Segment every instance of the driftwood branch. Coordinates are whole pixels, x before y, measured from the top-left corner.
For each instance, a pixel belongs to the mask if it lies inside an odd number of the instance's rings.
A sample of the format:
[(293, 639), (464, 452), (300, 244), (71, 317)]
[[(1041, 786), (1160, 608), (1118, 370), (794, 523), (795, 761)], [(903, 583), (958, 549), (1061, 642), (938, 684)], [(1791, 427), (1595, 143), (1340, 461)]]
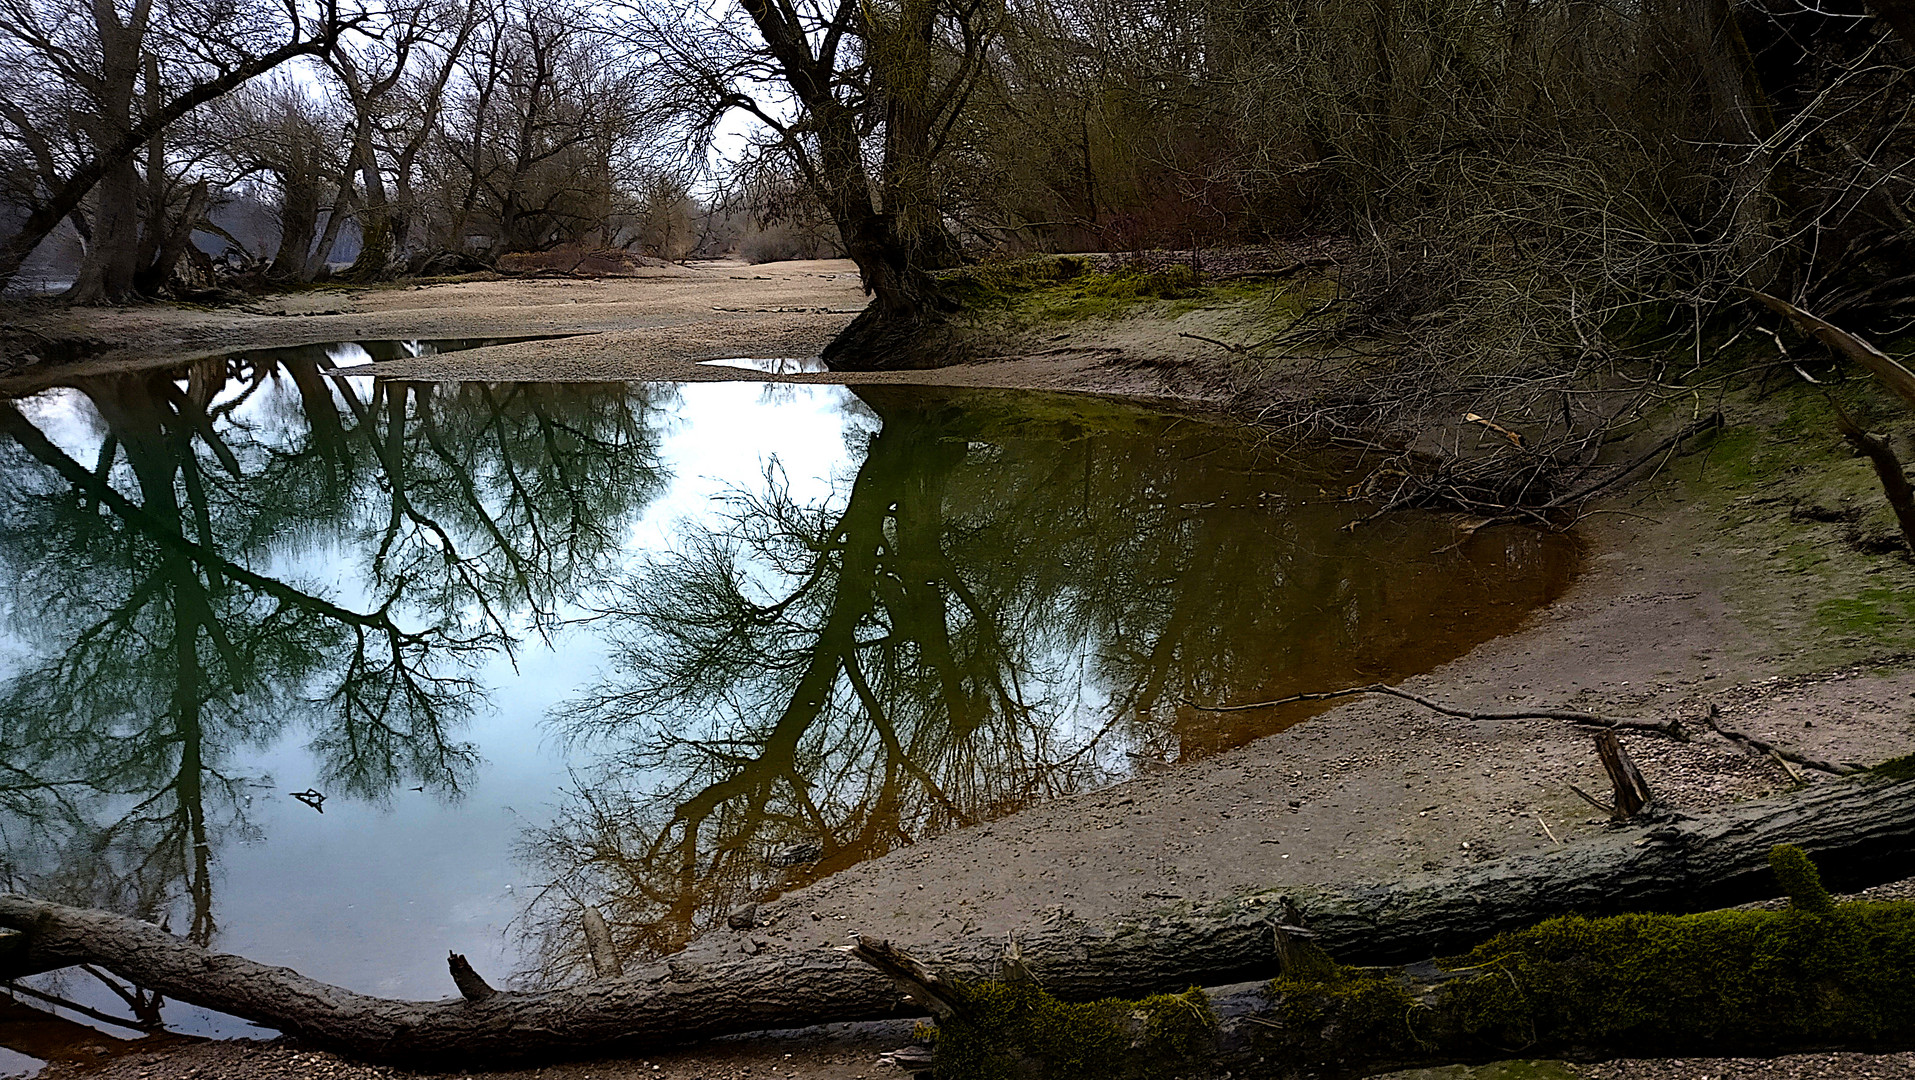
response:
[(453, 982), (463, 998), (470, 1002), (482, 1002), (495, 997), (497, 993), (476, 971), (462, 954), (451, 952), (448, 956), (448, 965)]
[(1915, 551), (1915, 490), (1911, 486), (1901, 461), (1886, 438), (1870, 434), (1853, 421), (1832, 394), (1825, 394), (1834, 415), (1836, 428), (1855, 449), (1869, 459), (1883, 488), (1885, 496), (1895, 514), (1905, 542)]
[(904, 993), (927, 1009), (931, 1015), (940, 1020), (947, 1020), (963, 1011), (964, 1003), (948, 979), (941, 977), (920, 960), (885, 940), (873, 937), (861, 937), (844, 950), (868, 964), (886, 976)]
[[(137, 1038), (128, 1039), (109, 1035), (96, 1028), (12, 999), (6, 992), (37, 998), (23, 987), (13, 986), (0, 993), (0, 1045), (25, 1055), (51, 1062), (69, 1062), (93, 1067), (112, 1056), (155, 1051), (199, 1043), (201, 1039), (169, 1032), (146, 1033)], [(133, 1026), (122, 1020), (108, 1020), (118, 1026)], [(62, 1002), (61, 1007), (72, 1008), (69, 1004)]]
[(1915, 408), (1915, 373), (1867, 341), (1779, 298), (1756, 290), (1744, 290), (1764, 305), (1793, 321), (1800, 329), (1814, 337), (1834, 352), (1845, 356), (1866, 368), (1911, 406)]
[(1560, 509), (1583, 502), (1632, 474), (1646, 464), (1673, 451), (1681, 442), (1702, 432), (1721, 427), (1724, 422), (1724, 416), (1718, 411), (1700, 420), (1690, 423), (1628, 462), (1607, 477), (1583, 486), (1543, 504), (1542, 510)]
[(1615, 821), (1627, 821), (1653, 806), (1653, 798), (1646, 781), (1613, 731), (1603, 731), (1596, 736), (1595, 744), (1598, 755), (1610, 780), (1613, 793), (1613, 803), (1604, 803), (1575, 784), (1568, 785), (1571, 791)]
[(47, 993), (26, 985), (10, 984), (4, 988), (7, 993), (20, 995), (58, 1007), (107, 1025), (148, 1034), (154, 1030), (153, 1025), (134, 1019), (118, 1017), (56, 995)]
[(615, 977), (623, 974), (623, 959), (616, 949), (612, 934), (601, 913), (592, 905), (583, 905), (582, 924), (590, 959), (595, 975), (600, 978)]
[[(1474, 528), (1519, 521), (1550, 525), (1549, 512), (1566, 510), (1577, 506), (1633, 474), (1644, 465), (1673, 453), (1682, 442), (1702, 432), (1720, 427), (1725, 420), (1719, 411), (1684, 426), (1636, 457), (1617, 466), (1604, 477), (1534, 506), (1497, 504), (1479, 500), (1466, 500), (1461, 503), (1483, 518)], [(1374, 511), (1343, 526), (1344, 530), (1352, 530), (1419, 503), (1430, 492), (1426, 486), (1408, 493), (1398, 495)]]
[(1688, 738), (1680, 720), (1654, 720), (1608, 717), (1583, 711), (1545, 708), (1522, 708), (1506, 710), (1471, 710), (1443, 704), (1408, 691), (1384, 684), (1370, 684), (1332, 691), (1304, 693), (1262, 702), (1225, 706), (1205, 706), (1186, 700), (1185, 704), (1204, 712), (1234, 712), (1266, 708), (1302, 702), (1326, 701), (1367, 694), (1380, 694), (1406, 700), (1438, 713), (1458, 718), (1476, 721), (1544, 719), (1561, 721), (1596, 729), (1644, 731), (1683, 741)]
[(1795, 751), (1720, 725), (1720, 709), (1712, 703), (1705, 716), (1705, 722), (1710, 729), (1758, 756), (1767, 756), (1786, 763), (1792, 763), (1836, 776), (1852, 775), (1864, 771), (1867, 766), (1850, 762), (1834, 762), (1813, 758)]
[[(1817, 339), (1832, 351), (1862, 365), (1911, 406), (1915, 408), (1915, 373), (1864, 339), (1776, 297), (1754, 290), (1748, 290), (1758, 301), (1793, 321), (1799, 328)], [(1907, 543), (1915, 551), (1915, 495), (1901, 462), (1886, 439), (1873, 436), (1856, 424), (1827, 389), (1823, 392), (1834, 413), (1836, 427), (1845, 439), (1872, 463)], [(1797, 366), (1797, 373), (1812, 383), (1816, 382)]]
[(1646, 780), (1621, 743), (1614, 731), (1603, 731), (1595, 737), (1596, 749), (1610, 779), (1615, 801), (1613, 816), (1618, 820), (1627, 820), (1650, 808), (1654, 801)]
[[(1019, 934), (1026, 967), (1048, 992), (1069, 1001), (1220, 985), (1278, 974), (1272, 926), (1306, 924), (1313, 944), (1345, 963), (1402, 963), (1466, 949), (1493, 934), (1566, 912), (1600, 914), (1631, 910), (1699, 911), (1775, 894), (1767, 853), (1775, 844), (1795, 843), (1817, 859), (1831, 885), (1850, 888), (1908, 876), (1915, 865), (1915, 782), (1863, 778), (1820, 784), (1785, 796), (1742, 803), (1707, 816), (1618, 828), (1561, 848), (1365, 886), (1272, 889), (1206, 905), (1184, 904), (1108, 925), (1056, 920)], [(430, 1002), (384, 1000), (320, 983), (289, 970), (207, 950), (134, 918), (0, 893), (0, 924), (28, 938), (14, 958), (29, 968), (93, 962), (153, 991), (366, 1058), (436, 1064), (618, 1053), (725, 1034), (925, 1013), (859, 957), (831, 948), (775, 949), (755, 957), (715, 952), (708, 962), (677, 960), (631, 967), (625, 976), (559, 989)], [(995, 946), (966, 942), (913, 948), (947, 978), (989, 979), (1003, 959)]]

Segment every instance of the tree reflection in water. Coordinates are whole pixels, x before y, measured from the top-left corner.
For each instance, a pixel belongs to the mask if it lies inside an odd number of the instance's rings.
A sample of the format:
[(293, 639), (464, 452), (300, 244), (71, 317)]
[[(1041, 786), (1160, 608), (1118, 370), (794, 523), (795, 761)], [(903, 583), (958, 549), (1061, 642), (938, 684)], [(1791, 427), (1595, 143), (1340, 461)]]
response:
[(472, 666), (558, 624), (564, 603), (619, 558), (629, 524), (662, 487), (643, 387), (519, 384), (410, 384), (326, 375), (327, 350), (309, 347), (202, 362), (183, 370), (90, 376), (43, 397), (0, 405), (0, 546), (11, 677), (0, 687), (0, 885), (170, 924), (201, 944), (216, 934), (212, 865), (220, 842), (247, 830), (251, 779), (228, 766), (237, 753), (303, 734), (327, 792), (377, 801), (404, 783), (454, 798), (479, 761), (459, 730), (483, 696)]
[(687, 526), (674, 549), (599, 592), (602, 628), (615, 641), (614, 672), (556, 713), (558, 730), (596, 752), (550, 827), (527, 835), (523, 855), (553, 882), (528, 916), (541, 981), (590, 974), (577, 905), (601, 906), (626, 952), (653, 957), (676, 949), (738, 904), (802, 884), (939, 831), (1113, 779), (1143, 761), (1186, 758), (1231, 747), (1310, 715), (1309, 709), (1217, 716), (1186, 704), (1256, 700), (1421, 672), (1510, 627), (1565, 583), (1575, 556), (1568, 540), (1518, 529), (1495, 530), (1458, 543), (1449, 523), (1420, 518), (1343, 531), (1357, 511), (1335, 499), (1355, 462), (1287, 462), (1254, 447), (1244, 433), (1093, 401), (861, 388), (879, 427), (867, 435), (860, 467), (837, 495), (817, 504), (796, 500), (775, 467), (753, 490), (735, 492), (722, 526)]

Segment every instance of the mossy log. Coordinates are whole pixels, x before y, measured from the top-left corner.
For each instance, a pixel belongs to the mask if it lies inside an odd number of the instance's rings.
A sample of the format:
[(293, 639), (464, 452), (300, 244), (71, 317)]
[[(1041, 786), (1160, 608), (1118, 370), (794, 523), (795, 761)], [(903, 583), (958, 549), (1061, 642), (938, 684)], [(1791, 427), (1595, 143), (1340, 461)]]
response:
[(1915, 1044), (1915, 902), (1834, 905), (1813, 863), (1799, 847), (1778, 844), (1766, 860), (1791, 906), (1785, 911), (1726, 910), (1687, 915), (1568, 916), (1498, 935), (1463, 955), (1406, 968), (1361, 968), (1344, 965), (1278, 927), (1282, 975), (1266, 984), (1080, 1003), (1059, 1001), (1015, 964), (996, 983), (949, 979), (907, 952), (882, 941), (861, 940), (850, 951), (931, 1009), (938, 1080), (1129, 1080), (1359, 1076), (1411, 1066), (1541, 1054), (1592, 1057), (1776, 1052), (1808, 1048), (1901, 1049)]
[(1496, 937), (1464, 955), (1410, 969), (1340, 967), (1229, 988), (1076, 1004), (1063, 1002), (1033, 984), (946, 982), (934, 1040), (937, 1080), (1182, 1080), (1360, 1076), (1415, 1066), (1539, 1056), (1593, 1059), (1621, 1056), (1749, 1055), (1835, 1047), (1882, 1052), (1915, 1046), (1915, 902), (1837, 905), (1826, 911), (1723, 911), (1698, 914), (1559, 918)]
[[(1907, 876), (1915, 862), (1915, 780), (1861, 779), (1830, 782), (1787, 796), (1742, 804), (1711, 815), (1622, 828), (1557, 851), (1510, 858), (1377, 885), (1268, 891), (1209, 906), (1189, 905), (1102, 927), (1060, 918), (1020, 934), (1024, 964), (1049, 992), (1068, 1002), (1182, 990), (1277, 975), (1275, 927), (1303, 922), (1316, 945), (1344, 963), (1399, 963), (1467, 949), (1493, 935), (1566, 913), (1599, 914), (1633, 910), (1696, 911), (1774, 894), (1767, 856), (1776, 844), (1796, 844), (1814, 856), (1839, 887)], [(203, 949), (139, 919), (0, 894), (0, 925), (22, 936), (0, 944), (0, 979), (66, 964), (94, 963), (166, 996), (230, 1014), (368, 1059), (433, 1064), (615, 1053), (733, 1033), (840, 1021), (924, 1015), (885, 978), (846, 952), (815, 947), (697, 963), (680, 959), (626, 968), (626, 975), (559, 989), (498, 993), (480, 1000), (392, 1001), (331, 986), (283, 969)], [(1003, 960), (993, 943), (915, 949), (939, 970), (964, 979), (987, 980)]]

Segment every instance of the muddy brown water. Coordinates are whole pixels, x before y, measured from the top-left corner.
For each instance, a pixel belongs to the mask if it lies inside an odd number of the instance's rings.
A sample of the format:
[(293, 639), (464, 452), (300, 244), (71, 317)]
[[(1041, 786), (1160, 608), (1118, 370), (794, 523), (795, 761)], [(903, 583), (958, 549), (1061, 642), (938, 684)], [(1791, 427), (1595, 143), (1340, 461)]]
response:
[[(344, 343), (219, 357), (178, 369), (94, 376), (1, 405), (0, 872), (10, 888), (159, 921), (194, 940), (370, 994), (442, 998), (446, 951), (462, 951), (487, 975), (544, 982), (590, 971), (577, 926), (585, 904), (602, 913), (624, 952), (657, 956), (723, 920), (729, 910), (944, 831), (1235, 746), (1311, 716), (1308, 706), (1220, 713), (1203, 709), (1410, 676), (1508, 631), (1563, 589), (1577, 568), (1574, 538), (1509, 527), (1463, 536), (1446, 518), (1405, 515), (1347, 530), (1368, 508), (1344, 497), (1375, 463), (1272, 447), (1248, 431), (1089, 397), (753, 383), (654, 384), (420, 383), (374, 378), (385, 345)], [(33, 981), (37, 990), (122, 1017), (128, 1005), (96, 977), (72, 970)], [(207, 1035), (258, 1034), (246, 1023), (170, 1002), (157, 1011), (168, 1029)]]

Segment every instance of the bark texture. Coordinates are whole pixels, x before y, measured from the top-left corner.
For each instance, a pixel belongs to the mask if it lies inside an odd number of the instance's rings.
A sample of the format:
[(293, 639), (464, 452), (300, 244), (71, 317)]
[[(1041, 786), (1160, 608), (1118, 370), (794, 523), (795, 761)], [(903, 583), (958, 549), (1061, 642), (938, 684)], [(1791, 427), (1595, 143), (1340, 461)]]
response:
[[(1086, 1001), (1278, 975), (1274, 926), (1301, 920), (1315, 944), (1343, 963), (1398, 963), (1462, 951), (1495, 933), (1564, 913), (1603, 914), (1634, 910), (1695, 911), (1768, 896), (1776, 891), (1767, 856), (1775, 844), (1796, 844), (1812, 855), (1832, 884), (1847, 887), (1906, 876), (1915, 862), (1915, 781), (1832, 780), (1789, 796), (1742, 804), (1712, 815), (1629, 827), (1562, 849), (1366, 886), (1270, 890), (1207, 906), (1187, 905), (1104, 927), (1060, 919), (1020, 934), (1024, 966), (1060, 999)], [(923, 1014), (890, 981), (845, 950), (811, 949), (699, 963), (675, 959), (628, 969), (625, 976), (562, 989), (426, 1002), (384, 1000), (318, 982), (298, 973), (208, 951), (138, 919), (0, 894), (0, 925), (24, 934), (0, 947), (0, 977), (64, 964), (97, 963), (146, 988), (371, 1059), (419, 1063), (604, 1054), (734, 1033), (839, 1021)], [(996, 942), (913, 950), (949, 978), (980, 979), (996, 975), (1003, 958)]]

